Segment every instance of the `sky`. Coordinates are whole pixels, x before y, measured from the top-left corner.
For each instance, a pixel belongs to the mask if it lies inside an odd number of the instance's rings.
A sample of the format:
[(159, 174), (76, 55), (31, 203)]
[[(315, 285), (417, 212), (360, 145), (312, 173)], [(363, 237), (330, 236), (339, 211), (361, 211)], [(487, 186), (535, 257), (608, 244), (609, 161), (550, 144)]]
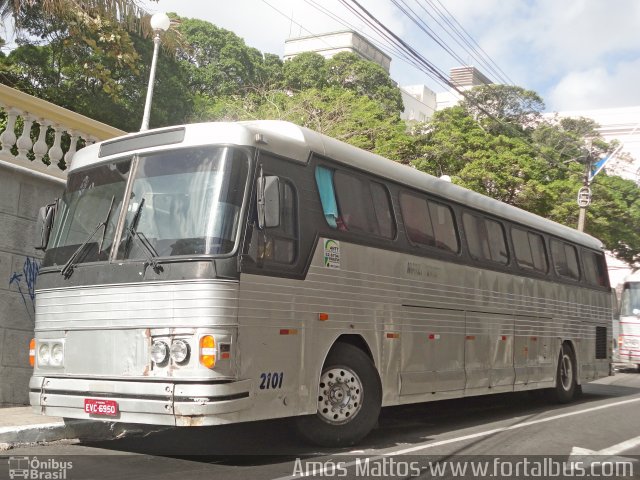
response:
[[(448, 76), (449, 70), (463, 63), (477, 67), (496, 82), (497, 76), (482, 64), (478, 54), (462, 49), (446, 31), (439, 27), (433, 16), (443, 25), (458, 22), (503, 73), (508, 82), (538, 92), (546, 102), (546, 111), (559, 111), (640, 106), (640, 0), (357, 0), (386, 26)], [(291, 37), (325, 33), (353, 28), (368, 37), (381, 41), (365, 24), (336, 0), (160, 0), (156, 3), (147, 0), (147, 8), (152, 13), (157, 11), (174, 12), (184, 17), (204, 19), (233, 32), (245, 40), (246, 44), (267, 53), (283, 56), (285, 40)], [(400, 85), (425, 84), (437, 93), (447, 88), (434, 81), (392, 52), (391, 76)], [(410, 9), (454, 51), (458, 59), (446, 52), (393, 3)], [(439, 8), (447, 20), (438, 16), (434, 6)], [(332, 14), (333, 18), (318, 9), (317, 4)]]

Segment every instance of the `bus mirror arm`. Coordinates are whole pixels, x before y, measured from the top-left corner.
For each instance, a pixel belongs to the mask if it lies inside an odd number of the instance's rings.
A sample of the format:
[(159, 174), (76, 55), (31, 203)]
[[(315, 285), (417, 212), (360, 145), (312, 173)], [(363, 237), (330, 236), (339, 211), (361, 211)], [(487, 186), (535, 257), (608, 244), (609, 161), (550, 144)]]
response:
[(59, 199), (57, 199), (52, 203), (44, 206), (39, 209), (36, 225), (35, 233), (36, 237), (35, 245), (35, 249), (44, 251), (47, 248), (51, 231), (55, 217), (56, 212)]

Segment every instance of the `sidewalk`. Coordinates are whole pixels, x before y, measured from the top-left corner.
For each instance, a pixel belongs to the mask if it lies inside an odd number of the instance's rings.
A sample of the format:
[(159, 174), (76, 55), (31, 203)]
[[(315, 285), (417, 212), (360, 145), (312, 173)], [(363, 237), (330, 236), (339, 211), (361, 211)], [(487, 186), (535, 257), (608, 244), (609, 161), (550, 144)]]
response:
[(107, 440), (128, 434), (128, 427), (136, 429), (133, 425), (87, 420), (66, 419), (46, 416), (35, 413), (31, 406), (0, 408), (0, 451), (9, 449), (18, 445), (78, 439)]

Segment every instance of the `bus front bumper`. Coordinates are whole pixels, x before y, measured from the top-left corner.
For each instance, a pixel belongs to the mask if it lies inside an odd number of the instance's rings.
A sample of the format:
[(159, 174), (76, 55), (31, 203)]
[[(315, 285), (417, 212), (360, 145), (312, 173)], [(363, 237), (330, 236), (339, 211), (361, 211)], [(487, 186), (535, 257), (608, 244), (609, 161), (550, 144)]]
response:
[[(81, 419), (91, 419), (101, 421), (179, 426), (194, 426), (215, 425), (242, 421), (239, 413), (253, 407), (252, 380), (246, 380), (227, 382), (196, 382), (132, 381), (32, 376), (30, 382), (30, 403), (36, 412), (45, 415)], [(87, 413), (92, 410), (96, 411), (98, 405), (107, 405), (108, 409), (102, 413)]]

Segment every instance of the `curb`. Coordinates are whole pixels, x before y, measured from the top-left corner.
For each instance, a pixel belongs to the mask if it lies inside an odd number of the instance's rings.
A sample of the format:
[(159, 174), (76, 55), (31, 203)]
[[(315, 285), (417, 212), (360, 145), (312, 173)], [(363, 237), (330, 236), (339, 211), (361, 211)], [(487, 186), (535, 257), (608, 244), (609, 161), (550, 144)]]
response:
[(79, 440), (92, 441), (113, 440), (127, 435), (144, 434), (146, 430), (140, 425), (88, 420), (61, 419), (61, 421), (39, 424), (23, 425), (4, 427), (0, 427), (0, 451), (10, 449), (22, 445), (53, 442), (63, 440)]

